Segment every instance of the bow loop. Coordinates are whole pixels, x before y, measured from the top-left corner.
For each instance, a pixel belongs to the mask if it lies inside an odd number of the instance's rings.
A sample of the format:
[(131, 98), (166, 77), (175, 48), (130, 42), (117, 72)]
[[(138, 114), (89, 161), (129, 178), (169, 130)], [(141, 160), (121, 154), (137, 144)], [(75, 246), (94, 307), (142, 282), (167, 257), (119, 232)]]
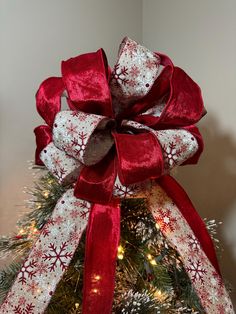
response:
[(40, 154), (45, 147), (51, 142), (52, 142), (52, 135), (51, 128), (48, 126), (44, 125), (40, 125), (34, 129), (34, 131), (36, 139), (36, 146), (35, 159), (35, 163), (38, 165), (44, 165), (40, 157)]
[(62, 62), (61, 68), (62, 72), (63, 80), (66, 86), (69, 102), (71, 107), (80, 111), (112, 117), (113, 115), (110, 92), (108, 84), (109, 74), (109, 70), (105, 53), (101, 48), (96, 52), (84, 54), (78, 56)]
[(158, 141), (151, 132), (146, 133), (134, 134), (125, 134), (113, 133), (115, 141), (118, 158), (118, 173), (121, 183), (125, 185), (128, 185), (144, 181), (151, 178), (157, 178), (161, 176), (163, 172), (163, 160), (162, 151), (160, 145)]
[(104, 158), (114, 143), (110, 129), (113, 125), (112, 120), (104, 116), (86, 113), (78, 111), (61, 111), (56, 116), (53, 128), (53, 141), (58, 148), (65, 151), (69, 155), (77, 159), (82, 163), (87, 166), (96, 164)]
[(61, 96), (65, 88), (61, 77), (50, 77), (42, 82), (36, 94), (36, 106), (38, 111), (40, 115), (51, 128), (52, 126), (56, 115), (61, 109)]

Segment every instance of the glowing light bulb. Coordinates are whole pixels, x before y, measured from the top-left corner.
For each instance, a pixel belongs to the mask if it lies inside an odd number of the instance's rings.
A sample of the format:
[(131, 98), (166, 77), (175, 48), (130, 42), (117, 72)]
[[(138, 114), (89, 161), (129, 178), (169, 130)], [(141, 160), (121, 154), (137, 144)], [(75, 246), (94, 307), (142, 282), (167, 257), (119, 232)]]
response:
[(151, 254), (147, 254), (147, 257), (150, 261), (152, 259), (152, 255)]
[(24, 229), (20, 229), (19, 232), (19, 234), (24, 234), (25, 232), (25, 230)]
[(150, 262), (151, 265), (157, 265), (157, 263), (156, 263), (155, 259), (151, 259)]
[(78, 309), (79, 307), (79, 303), (75, 303), (75, 308)]
[(118, 252), (120, 253), (124, 252), (124, 248), (120, 245), (118, 247)]
[(45, 191), (42, 193), (45, 198), (47, 198), (49, 195), (49, 191), (45, 190), (47, 191)]
[(119, 255), (118, 253), (118, 259), (122, 260), (124, 257), (124, 255), (120, 253)]

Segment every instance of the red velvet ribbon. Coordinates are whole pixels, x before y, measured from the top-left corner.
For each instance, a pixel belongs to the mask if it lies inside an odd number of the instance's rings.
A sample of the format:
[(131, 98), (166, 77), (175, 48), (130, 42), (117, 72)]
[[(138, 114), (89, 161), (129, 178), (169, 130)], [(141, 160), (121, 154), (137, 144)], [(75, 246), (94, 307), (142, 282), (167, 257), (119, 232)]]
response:
[(106, 313), (111, 313), (113, 298), (115, 279), (114, 281), (117, 256), (117, 249), (120, 237), (120, 199), (113, 199), (106, 205), (94, 204), (90, 214), (86, 237), (86, 249), (85, 262), (83, 296), (83, 314)]
[[(161, 177), (163, 172), (163, 164), (162, 151), (156, 138), (150, 133), (132, 134), (125, 134), (121, 132), (113, 132), (115, 146), (101, 162), (93, 166), (83, 168), (75, 187), (75, 196), (95, 203), (91, 212), (87, 231), (83, 305), (83, 313), (111, 313), (114, 285), (114, 277), (117, 248), (119, 240), (120, 222), (119, 201), (112, 199), (113, 187), (117, 172), (123, 185), (140, 182), (152, 178), (160, 178), (159, 182), (175, 202), (192, 228), (213, 265), (219, 270), (214, 251), (204, 226), (183, 190), (168, 177)], [(41, 84), (36, 98), (38, 111), (50, 127), (40, 128), (35, 130), (37, 145), (36, 163), (40, 163), (38, 152), (51, 140), (50, 131), (56, 114), (60, 109), (60, 97), (65, 88), (67, 92), (69, 107), (74, 110), (81, 110), (85, 112), (103, 115), (116, 119), (119, 126), (122, 119), (130, 119), (141, 123), (155, 129), (184, 128), (188, 130), (197, 138), (199, 145), (199, 151), (185, 163), (196, 163), (202, 151), (203, 147), (201, 136), (197, 128), (193, 126), (205, 113), (200, 88), (182, 69), (175, 67), (167, 56), (160, 54), (162, 64), (164, 68), (147, 95), (129, 106), (126, 111), (115, 117), (112, 106), (109, 84), (110, 71), (105, 54), (101, 48), (97, 52), (81, 55), (62, 62), (62, 78), (49, 78)], [(163, 97), (167, 99), (165, 107), (160, 117), (143, 114), (147, 109), (152, 107), (154, 103)]]

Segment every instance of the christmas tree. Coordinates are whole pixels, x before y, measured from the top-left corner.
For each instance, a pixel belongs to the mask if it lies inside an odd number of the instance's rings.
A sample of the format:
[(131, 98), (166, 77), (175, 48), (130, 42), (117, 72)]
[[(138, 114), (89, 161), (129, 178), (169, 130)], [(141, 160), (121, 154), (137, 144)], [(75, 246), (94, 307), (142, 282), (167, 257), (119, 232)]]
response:
[[(197, 295), (184, 268), (179, 255), (170, 245), (157, 226), (145, 203), (145, 199), (124, 199), (121, 205), (121, 236), (117, 255), (116, 284), (113, 309), (115, 313), (204, 313)], [(12, 252), (17, 255), (17, 260), (1, 271), (1, 300), (6, 295), (40, 231), (48, 220), (58, 200), (68, 188), (61, 186), (51, 174), (47, 173), (40, 178), (35, 185), (34, 189), (27, 191), (30, 195), (29, 204), (31, 211), (18, 223), (16, 235), (9, 237), (1, 237), (0, 250), (6, 254)], [(83, 235), (80, 245), (76, 251), (71, 263), (64, 276), (57, 287), (48, 307), (45, 313), (81, 313), (83, 272), (85, 241), (85, 235)], [(217, 245), (216, 231), (217, 223), (213, 220), (207, 220), (206, 224), (208, 229)], [(193, 250), (198, 246), (198, 242), (194, 238), (191, 242)], [(86, 206), (83, 214), (86, 214)]]
[[(184, 191), (169, 174), (175, 166), (196, 163), (202, 151), (202, 138), (194, 124), (205, 114), (199, 87), (180, 68), (174, 67), (170, 59), (162, 54), (153, 53), (126, 37), (121, 44), (118, 61), (112, 72), (108, 66), (103, 50), (67, 60), (62, 63), (62, 78), (50, 78), (42, 83), (36, 96), (37, 110), (47, 123), (35, 129), (37, 146), (35, 162), (43, 173), (37, 180), (33, 189), (29, 190), (30, 198), (28, 203), (31, 210), (18, 223), (18, 230), (14, 236), (0, 238), (0, 250), (4, 257), (11, 253), (15, 255), (14, 262), (1, 271), (0, 283), (1, 313), (29, 314), (38, 313), (85, 313), (230, 313), (234, 313), (230, 299), (222, 281), (213, 245), (218, 243), (216, 236), (217, 223), (213, 220), (202, 222)], [(70, 110), (60, 111), (61, 95), (66, 96)]]

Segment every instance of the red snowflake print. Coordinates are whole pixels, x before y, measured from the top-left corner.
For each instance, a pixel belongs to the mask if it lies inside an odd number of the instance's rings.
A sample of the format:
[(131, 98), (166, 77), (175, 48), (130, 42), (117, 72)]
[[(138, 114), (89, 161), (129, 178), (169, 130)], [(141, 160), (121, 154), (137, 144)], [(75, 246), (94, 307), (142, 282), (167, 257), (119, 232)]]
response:
[(71, 215), (72, 218), (77, 218), (78, 216), (82, 218), (83, 219), (85, 219), (87, 216), (89, 212), (90, 208), (90, 206), (88, 202), (86, 201), (77, 200), (74, 202), (73, 203), (75, 207), (79, 207), (84, 210), (81, 211), (77, 210), (73, 210), (70, 215)]
[(197, 238), (193, 235), (189, 235), (187, 236), (188, 238), (188, 245), (192, 250), (197, 251), (200, 249), (200, 244)]
[(44, 262), (40, 262), (37, 266), (37, 275), (38, 273), (41, 277), (42, 274), (46, 274), (47, 272), (47, 266)]
[(33, 314), (33, 310), (35, 306), (31, 303), (29, 303), (25, 305), (19, 305), (15, 306), (14, 311), (15, 314)]
[(35, 268), (37, 267), (37, 262), (35, 260), (31, 260), (31, 261), (26, 260), (21, 269), (19, 274), (19, 278), (18, 282), (23, 283), (21, 284), (26, 284), (27, 279), (31, 279), (36, 276), (36, 272), (37, 272)]
[(82, 122), (85, 121), (87, 119), (88, 115), (86, 113), (80, 112), (80, 114), (78, 118), (80, 119), (78, 120)]
[(19, 298), (19, 305), (25, 305), (26, 301), (26, 298), (22, 296), (22, 297)]
[(171, 212), (168, 208), (167, 210), (159, 209), (158, 212), (158, 216), (156, 217), (156, 221), (162, 232), (169, 232), (169, 231), (173, 232), (176, 228), (176, 222), (177, 222), (176, 218), (175, 218), (171, 216)]
[(179, 149), (179, 152), (183, 154), (184, 153), (187, 151), (188, 147), (188, 145), (186, 144), (182, 144)]
[(53, 164), (54, 162), (55, 167), (60, 167), (62, 161), (61, 160), (59, 157), (60, 156), (55, 156), (52, 158)]
[(71, 218), (76, 219), (80, 214), (80, 212), (78, 210), (74, 209), (70, 212), (70, 214)]
[(223, 291), (224, 284), (222, 279), (216, 271), (213, 271), (212, 274), (211, 281), (212, 285), (217, 286), (218, 286), (222, 289), (220, 290)]
[(128, 69), (126, 67), (122, 67), (120, 70), (120, 66), (119, 63), (117, 63), (114, 68), (113, 73), (111, 79), (115, 81), (115, 85), (118, 86), (120, 85), (118, 84), (126, 85), (129, 81), (126, 77), (128, 74)]
[(137, 47), (137, 44), (135, 42), (129, 41), (130, 42), (126, 42), (125, 46), (123, 47), (123, 51), (130, 55), (132, 57), (133, 52), (136, 51)]
[(86, 219), (89, 213), (89, 210), (82, 210), (80, 213), (80, 218), (82, 219)]
[(140, 73), (140, 72), (139, 68), (135, 65), (131, 67), (130, 71), (130, 75), (134, 77), (135, 79)]
[(72, 141), (72, 143), (75, 147), (74, 151), (78, 154), (76, 155), (81, 155), (84, 151), (86, 147), (85, 145), (85, 141), (87, 136), (87, 134), (83, 132), (81, 132), (80, 134), (79, 132), (78, 138), (79, 136), (79, 140), (75, 138)]
[(27, 287), (26, 291), (29, 292), (33, 295), (35, 295), (38, 289), (38, 284), (34, 281), (32, 281)]
[(189, 260), (190, 265), (187, 267), (186, 268), (187, 272), (189, 272), (191, 278), (194, 283), (198, 281), (200, 281), (203, 285), (204, 281), (203, 276), (206, 274), (206, 270), (201, 266), (201, 262), (199, 260), (195, 261), (193, 261)]
[(75, 125), (71, 122), (67, 127), (66, 125), (67, 133), (67, 134), (72, 136), (72, 137), (76, 136), (78, 132), (77, 131), (77, 126)]
[(145, 66), (150, 70), (152, 70), (158, 67), (159, 67), (160, 61), (161, 60), (153, 60), (147, 59), (145, 63)]
[(178, 157), (180, 156), (180, 152), (176, 149), (176, 145), (174, 143), (170, 143), (168, 146), (164, 145), (163, 146), (164, 154), (164, 158), (166, 162), (170, 167), (174, 166), (177, 162)]
[(49, 267), (48, 267), (50, 271), (54, 271), (57, 266), (60, 266), (62, 270), (63, 270), (67, 269), (68, 263), (72, 257), (72, 252), (66, 252), (66, 251), (68, 244), (65, 242), (63, 242), (61, 246), (58, 248), (52, 243), (51, 242), (48, 248), (50, 249), (50, 253), (46, 254), (44, 254), (43, 259), (46, 261), (50, 261), (51, 263)]
[(174, 143), (175, 142), (177, 144), (181, 144), (182, 142), (182, 137), (180, 135), (176, 134), (173, 136)]
[(216, 313), (221, 314), (225, 314), (226, 313), (225, 310), (225, 306), (221, 304), (220, 304), (216, 306), (218, 307), (217, 308), (218, 312)]
[(48, 221), (44, 226), (41, 232), (41, 234), (45, 237), (47, 237), (50, 233), (50, 229), (49, 231), (50, 225), (54, 225), (55, 222), (54, 221), (52, 218), (49, 218)]
[(80, 233), (78, 231), (77, 227), (74, 227), (74, 229), (70, 234), (69, 241), (72, 242), (78, 242), (78, 241), (80, 238)]
[(134, 194), (137, 193), (138, 189), (138, 186), (135, 185), (131, 186), (123, 186), (119, 184), (115, 184), (115, 193), (120, 197), (125, 198)]
[(14, 292), (10, 291), (9, 292), (7, 295), (7, 296), (4, 301), (1, 305), (2, 306), (0, 306), (3, 311), (6, 310), (8, 310), (9, 307), (13, 306), (13, 300), (14, 300), (13, 298), (15, 294)]
[(59, 180), (59, 181), (63, 180), (64, 176), (66, 172), (64, 168), (62, 167), (58, 167), (60, 168), (55, 168), (53, 172), (53, 173)]
[(71, 116), (74, 117), (78, 117), (79, 116), (79, 112), (75, 110), (71, 112)]
[(64, 223), (64, 218), (61, 216), (59, 215), (55, 217), (54, 220), (54, 225), (60, 225), (63, 221)]
[(64, 147), (62, 147), (65, 152), (69, 155), (73, 155), (74, 151), (74, 147), (73, 143), (66, 143), (66, 144), (62, 146)]
[(44, 255), (45, 251), (46, 250), (43, 250), (42, 246), (40, 243), (39, 247), (37, 247), (33, 248), (32, 253), (31, 257), (32, 256), (34, 259), (38, 260), (36, 259), (39, 259)]
[(130, 81), (129, 79), (128, 85), (131, 87), (135, 87), (137, 83), (136, 81), (131, 79)]

